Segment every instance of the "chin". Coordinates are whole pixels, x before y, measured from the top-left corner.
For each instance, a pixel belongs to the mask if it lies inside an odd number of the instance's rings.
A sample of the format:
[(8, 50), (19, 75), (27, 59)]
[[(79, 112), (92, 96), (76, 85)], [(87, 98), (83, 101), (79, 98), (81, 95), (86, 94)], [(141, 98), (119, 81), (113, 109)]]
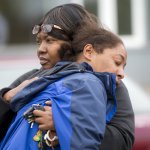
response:
[(47, 69), (51, 69), (52, 67), (53, 66), (46, 65), (42, 65), (42, 68), (46, 70)]
[(115, 84), (119, 85), (121, 81), (119, 80), (115, 82), (117, 83)]

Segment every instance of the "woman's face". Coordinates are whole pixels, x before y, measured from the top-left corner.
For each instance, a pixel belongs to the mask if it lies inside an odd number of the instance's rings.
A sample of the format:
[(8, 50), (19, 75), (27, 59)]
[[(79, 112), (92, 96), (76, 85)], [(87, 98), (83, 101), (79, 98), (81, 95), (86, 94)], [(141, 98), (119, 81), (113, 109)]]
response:
[(53, 67), (54, 67), (55, 64), (59, 61), (60, 61), (59, 51), (61, 50), (61, 47), (64, 42), (64, 41), (57, 39), (43, 32), (39, 32), (41, 33), (38, 33), (36, 40), (37, 40), (38, 47), (37, 51), (37, 55), (40, 61), (40, 63), (44, 69), (49, 69)]
[(116, 74), (116, 79), (117, 83), (120, 83), (120, 80), (124, 78), (124, 69), (126, 64), (127, 58), (127, 53), (124, 46), (122, 44), (118, 44), (116, 47), (112, 48), (110, 48), (104, 49), (103, 53), (97, 54), (99, 53), (95, 53), (95, 55), (93, 59), (92, 65), (94, 70), (98, 72), (110, 72)]

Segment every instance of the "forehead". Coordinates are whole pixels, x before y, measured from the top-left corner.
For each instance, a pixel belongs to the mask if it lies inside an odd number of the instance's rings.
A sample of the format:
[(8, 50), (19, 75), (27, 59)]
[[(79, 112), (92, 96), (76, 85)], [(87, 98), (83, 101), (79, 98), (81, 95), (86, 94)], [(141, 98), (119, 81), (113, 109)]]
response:
[(126, 60), (127, 58), (127, 52), (124, 45), (123, 44), (119, 44), (113, 49), (115, 50), (114, 53), (116, 53), (116, 54), (121, 56), (122, 57)]
[(48, 33), (40, 32), (37, 34), (37, 38), (39, 38), (44, 39), (48, 37), (56, 39), (56, 38), (52, 36), (47, 34)]
[[(58, 45), (62, 46), (62, 44), (68, 43), (66, 41), (59, 39), (53, 36), (48, 34), (41, 31), (41, 32), (38, 33), (36, 39), (36, 40), (41, 42), (44, 41), (45, 41), (52, 45), (53, 44), (60, 44)], [(69, 42), (69, 44), (70, 44), (70, 43)]]
[(108, 48), (107, 50), (104, 50), (104, 54), (105, 53), (108, 55), (112, 55), (114, 57), (118, 56), (119, 57), (124, 61), (126, 62), (127, 58), (127, 52), (124, 45), (122, 44), (118, 44), (118, 45), (112, 48)]

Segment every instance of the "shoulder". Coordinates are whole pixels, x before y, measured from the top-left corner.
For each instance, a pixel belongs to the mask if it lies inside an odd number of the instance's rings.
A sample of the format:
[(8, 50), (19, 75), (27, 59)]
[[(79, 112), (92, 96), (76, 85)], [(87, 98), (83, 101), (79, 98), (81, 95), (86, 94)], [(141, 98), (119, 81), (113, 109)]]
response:
[(68, 76), (64, 78), (63, 78), (62, 82), (67, 85), (68, 84), (73, 83), (73, 85), (78, 85), (89, 84), (87, 83), (91, 84), (91, 82), (97, 83), (98, 84), (102, 84), (101, 80), (93, 74), (92, 73), (88, 73), (87, 72), (83, 73), (76, 73)]
[(90, 81), (100, 81), (101, 83), (101, 80), (95, 75), (91, 72), (86, 72), (82, 73), (76, 73), (68, 76), (64, 78), (63, 77), (63, 81), (67, 81), (66, 82), (71, 80), (74, 81), (79, 81), (83, 82)]
[(93, 90), (98, 91), (100, 91), (101, 88), (104, 92), (104, 87), (102, 82), (101, 81), (101, 80), (91, 73), (76, 73), (71, 75), (70, 75), (56, 82), (55, 83), (55, 88), (59, 89), (59, 91), (63, 92), (61, 93), (65, 92), (62, 90), (70, 89), (68, 90), (74, 91), (79, 89), (87, 91), (91, 91), (92, 92)]
[(49, 91), (50, 91), (54, 94), (59, 95), (57, 94), (62, 94), (68, 92), (74, 92), (79, 90), (85, 92), (95, 93), (99, 93), (104, 92), (105, 94), (105, 89), (103, 84), (101, 80), (93, 74), (88, 72), (89, 73), (86, 72), (82, 73), (76, 73), (66, 76), (51, 84), (45, 89)]

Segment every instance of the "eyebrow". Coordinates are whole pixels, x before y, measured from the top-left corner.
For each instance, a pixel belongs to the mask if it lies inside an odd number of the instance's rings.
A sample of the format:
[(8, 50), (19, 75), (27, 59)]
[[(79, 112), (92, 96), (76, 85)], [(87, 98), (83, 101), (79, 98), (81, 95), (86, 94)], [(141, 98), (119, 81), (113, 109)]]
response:
[[(47, 38), (49, 36), (47, 35), (42, 35), (42, 38)], [(35, 37), (37, 38), (41, 38), (41, 36), (39, 34)]]

